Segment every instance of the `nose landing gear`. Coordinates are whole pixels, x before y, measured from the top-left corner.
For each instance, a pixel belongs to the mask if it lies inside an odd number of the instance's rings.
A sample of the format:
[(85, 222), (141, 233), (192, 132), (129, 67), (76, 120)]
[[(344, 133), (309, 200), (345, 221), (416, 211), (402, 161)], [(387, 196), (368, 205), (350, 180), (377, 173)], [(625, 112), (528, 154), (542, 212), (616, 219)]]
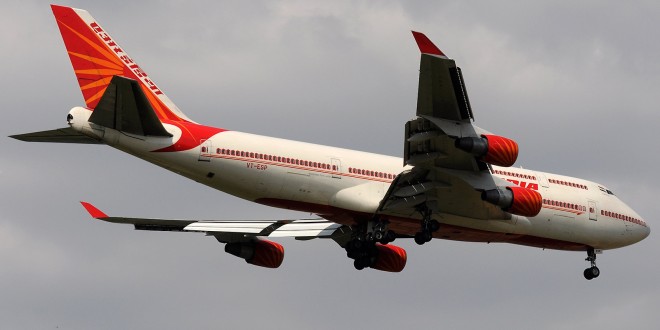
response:
[(585, 269), (583, 274), (586, 279), (589, 280), (596, 278), (600, 275), (600, 271), (598, 267), (596, 265), (596, 254), (594, 249), (590, 247), (587, 251), (588, 256), (585, 260), (590, 262), (592, 267)]

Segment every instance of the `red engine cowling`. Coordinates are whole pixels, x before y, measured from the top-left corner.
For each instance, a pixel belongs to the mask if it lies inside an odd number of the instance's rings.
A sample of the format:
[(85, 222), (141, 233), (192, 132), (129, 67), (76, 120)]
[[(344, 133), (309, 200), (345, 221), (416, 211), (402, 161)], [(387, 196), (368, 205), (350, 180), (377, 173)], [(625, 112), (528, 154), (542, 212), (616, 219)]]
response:
[(482, 135), (482, 137), (486, 139), (488, 143), (488, 149), (486, 153), (482, 158), (483, 161), (498, 166), (509, 167), (513, 165), (517, 158), (519, 150), (518, 145), (516, 142), (510, 139), (494, 135)]
[(283, 246), (275, 242), (267, 240), (260, 240), (256, 239), (249, 242), (241, 242), (227, 243), (225, 246), (225, 252), (244, 259), (247, 263), (268, 268), (278, 268), (283, 261), (284, 255), (284, 250)]
[(510, 207), (505, 211), (515, 214), (528, 217), (536, 216), (541, 210), (542, 206), (542, 195), (536, 191), (527, 188), (512, 186), (506, 188), (513, 192), (513, 200)]
[(391, 244), (383, 245), (377, 242), (376, 247), (378, 251), (375, 261), (370, 267), (376, 269), (383, 271), (392, 272), (401, 272), (405, 267), (407, 259), (407, 255), (406, 251), (402, 248)]
[(512, 186), (508, 187), (484, 191), (482, 194), (482, 199), (486, 201), (502, 208), (503, 210), (513, 214), (529, 217), (536, 216), (540, 211), (542, 207), (542, 195), (536, 191), (530, 189), (517, 186)]
[(455, 140), (455, 147), (472, 154), (481, 160), (490, 164), (506, 167), (512, 166), (516, 161), (518, 154), (518, 146), (516, 142), (510, 139), (494, 135), (483, 135), (480, 137), (469, 137), (459, 138)]

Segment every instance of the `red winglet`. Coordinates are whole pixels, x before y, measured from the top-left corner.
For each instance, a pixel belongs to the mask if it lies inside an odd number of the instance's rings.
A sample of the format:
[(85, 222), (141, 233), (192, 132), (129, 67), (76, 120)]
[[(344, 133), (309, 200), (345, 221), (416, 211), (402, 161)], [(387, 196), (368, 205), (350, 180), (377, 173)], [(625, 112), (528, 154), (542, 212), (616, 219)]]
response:
[(97, 208), (91, 204), (86, 202), (81, 201), (82, 206), (83, 206), (92, 217), (97, 219), (108, 218), (108, 216)]
[(427, 36), (422, 33), (414, 31), (411, 31), (419, 48), (422, 53), (442, 56), (446, 56)]

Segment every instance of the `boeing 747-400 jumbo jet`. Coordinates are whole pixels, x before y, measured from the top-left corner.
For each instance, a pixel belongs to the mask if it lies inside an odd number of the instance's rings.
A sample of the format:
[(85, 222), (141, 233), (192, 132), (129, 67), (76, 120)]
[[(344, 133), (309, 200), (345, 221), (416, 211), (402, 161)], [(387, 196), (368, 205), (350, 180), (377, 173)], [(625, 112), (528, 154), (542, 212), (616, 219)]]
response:
[(420, 246), (434, 238), (474, 242), (498, 242), (561, 250), (586, 251), (589, 264), (583, 275), (589, 280), (599, 276), (595, 255), (603, 250), (623, 247), (640, 241), (651, 233), (648, 224), (604, 185), (577, 178), (512, 167), (518, 156), (518, 143), (473, 125), (474, 117), (460, 68), (422, 33), (411, 32), (421, 52), (421, 59), (416, 117), (406, 123), (402, 158), (250, 134), (198, 124), (187, 117), (87, 11), (51, 5), (86, 105), (72, 108), (67, 115), (67, 128), (11, 136), (24, 141), (105, 144), (221, 191), (261, 204), (316, 214), (319, 219), (249, 221), (148, 219), (108, 216), (90, 203), (81, 203), (93, 218), (110, 222), (129, 224), (140, 230), (204, 232), (225, 245), (225, 251), (258, 266), (277, 268), (284, 260), (283, 246), (266, 238), (293, 237), (299, 239), (330, 238), (345, 250), (357, 269), (371, 268), (391, 272), (403, 271), (407, 258), (406, 251), (391, 243), (397, 239), (413, 238)]

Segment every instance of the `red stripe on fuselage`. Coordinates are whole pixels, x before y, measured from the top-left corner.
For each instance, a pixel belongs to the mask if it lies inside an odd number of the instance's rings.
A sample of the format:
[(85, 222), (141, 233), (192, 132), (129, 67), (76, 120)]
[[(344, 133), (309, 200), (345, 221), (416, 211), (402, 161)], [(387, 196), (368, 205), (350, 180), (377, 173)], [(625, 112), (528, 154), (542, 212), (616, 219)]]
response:
[(176, 121), (166, 120), (162, 122), (168, 124), (178, 127), (181, 131), (181, 136), (173, 145), (153, 151), (154, 152), (175, 152), (189, 150), (198, 147), (206, 140), (217, 134), (228, 130), (182, 121)]

